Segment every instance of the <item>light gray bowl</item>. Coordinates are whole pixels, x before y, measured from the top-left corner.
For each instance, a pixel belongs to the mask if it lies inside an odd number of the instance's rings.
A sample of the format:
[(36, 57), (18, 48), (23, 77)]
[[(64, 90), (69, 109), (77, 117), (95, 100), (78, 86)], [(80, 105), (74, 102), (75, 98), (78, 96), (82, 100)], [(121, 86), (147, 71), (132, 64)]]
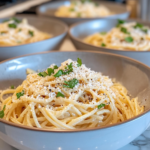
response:
[[(106, 52), (113, 53), (130, 57), (142, 62), (149, 66), (150, 66), (150, 51), (133, 51), (117, 50), (106, 48), (96, 46), (90, 45), (92, 44), (88, 44), (84, 42), (83, 43), (83, 39), (90, 35), (91, 35), (97, 32), (108, 31), (112, 29), (112, 28), (116, 26), (117, 22), (118, 22), (117, 19), (102, 19), (104, 20), (96, 19), (98, 20), (89, 21), (76, 24), (72, 26), (71, 27), (69, 31), (69, 36), (70, 34), (71, 39), (75, 46), (78, 50), (86, 50), (101, 51)], [(138, 21), (138, 22), (148, 26), (150, 26), (150, 23), (141, 21), (139, 20), (127, 20), (126, 22), (134, 21)]]
[[(27, 18), (27, 19), (29, 22), (29, 24), (35, 27), (41, 31), (51, 34), (52, 34), (53, 37), (45, 40), (28, 44), (25, 44), (17, 46), (0, 46), (0, 61), (14, 57), (26, 54), (28, 54), (40, 52), (54, 50), (59, 48), (63, 40), (67, 33), (68, 28), (66, 24), (58, 20), (46, 18), (44, 17), (39, 17), (32, 15), (17, 15), (19, 16), (15, 16), (20, 19)], [(5, 19), (0, 19), (0, 22), (2, 22), (5, 20), (10, 19), (8, 18), (3, 18)]]
[[(61, 1), (50, 2), (50, 3), (42, 5), (38, 7), (37, 12), (40, 16), (41, 15), (47, 16), (52, 18), (56, 18), (63, 21), (69, 25), (73, 24), (78, 22), (92, 20), (97, 18), (73, 18), (63, 17), (59, 17), (55, 16), (55, 13), (58, 8), (63, 5), (67, 5), (71, 3), (70, 1), (65, 1), (61, 0)], [(123, 19), (127, 19), (129, 17), (129, 13), (124, 5), (120, 4), (117, 4), (113, 2), (98, 2), (101, 4), (105, 6), (111, 10), (112, 11), (116, 13), (116, 14), (106, 17), (107, 18), (112, 18)], [(102, 17), (98, 18), (100, 19), (104, 18)]]
[(78, 56), (86, 66), (93, 70), (101, 72), (105, 75), (107, 75), (111, 78), (116, 78), (117, 81), (122, 83), (126, 87), (130, 94), (134, 97), (138, 96), (138, 99), (141, 104), (146, 106), (144, 112), (140, 115), (124, 122), (104, 127), (100, 127), (89, 129), (63, 130), (55, 130), (41, 129), (33, 128), (16, 124), (0, 119), (0, 138), (9, 144), (15, 147), (20, 150), (86, 150), (114, 150), (118, 149), (127, 144), (133, 140), (146, 130), (150, 123), (150, 68), (143, 64), (137, 61), (121, 56), (115, 54), (111, 54), (99, 52), (87, 52), (83, 51), (81, 52), (56, 52), (36, 54), (18, 58), (6, 61), (0, 63), (0, 90), (5, 89), (12, 85), (19, 86), (26, 77), (26, 69), (29, 68), (36, 70), (40, 69), (41, 70), (45, 69), (53, 63), (57, 64), (58, 66), (64, 61), (70, 58), (77, 61)]

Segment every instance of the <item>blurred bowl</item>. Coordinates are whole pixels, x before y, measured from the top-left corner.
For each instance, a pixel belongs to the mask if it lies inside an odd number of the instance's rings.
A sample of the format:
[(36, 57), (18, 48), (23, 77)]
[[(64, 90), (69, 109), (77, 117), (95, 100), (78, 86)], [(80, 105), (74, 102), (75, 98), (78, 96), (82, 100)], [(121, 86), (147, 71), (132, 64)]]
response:
[[(51, 34), (52, 36), (51, 38), (37, 42), (26, 44), (19, 45), (15, 46), (0, 46), (0, 61), (14, 57), (26, 54), (34, 53), (59, 49), (60, 46), (63, 40), (67, 33), (68, 28), (66, 24), (58, 20), (41, 17), (39, 17), (32, 15), (18, 15), (14, 17), (16, 17), (20, 19), (26, 18), (28, 20), (29, 24), (37, 28), (38, 30)], [(2, 18), (4, 19), (0, 19), (0, 22), (2, 22), (5, 20), (10, 19), (8, 18)]]
[(53, 130), (35, 128), (21, 125), (6, 121), (7, 120), (0, 119), (0, 138), (4, 141), (20, 150), (81, 150), (114, 150), (118, 149), (127, 144), (133, 140), (146, 130), (150, 123), (150, 68), (143, 64), (139, 62), (126, 57), (113, 54), (104, 53), (100, 52), (87, 52), (84, 51), (80, 52), (53, 52), (47, 53), (47, 52), (38, 54), (30, 55), (9, 60), (0, 63), (0, 90), (3, 90), (7, 88), (11, 85), (18, 86), (26, 77), (26, 69), (29, 68), (36, 70), (41, 70), (46, 69), (49, 65), (54, 63), (59, 66), (62, 62), (70, 58), (76, 61), (79, 56), (81, 58), (83, 63), (88, 67), (96, 71), (101, 72), (105, 75), (107, 75), (111, 78), (115, 78), (118, 82), (122, 83), (133, 97), (138, 97), (139, 104), (145, 105), (145, 111), (141, 114), (135, 117), (124, 122), (106, 126), (105, 127), (101, 127), (86, 129), (65, 130), (61, 130), (57, 129)]
[[(99, 19), (95, 20), (79, 23), (72, 26), (71, 27), (69, 31), (69, 36), (70, 36), (73, 43), (78, 50), (86, 50), (101, 51), (106, 52), (113, 53), (130, 57), (142, 62), (147, 65), (150, 66), (150, 51), (132, 51), (118, 50), (101, 47), (96, 46), (83, 42), (83, 39), (90, 35), (91, 35), (97, 32), (108, 31), (114, 27), (115, 27), (118, 22), (118, 20), (116, 19), (104, 19), (102, 20)], [(145, 25), (150, 26), (150, 23), (141, 21), (139, 20), (128, 20), (125, 22), (137, 21)]]
[[(63, 17), (59, 17), (55, 16), (55, 13), (60, 6), (64, 5), (68, 5), (72, 2), (68, 1), (54, 1), (56, 2), (51, 2), (47, 4), (41, 5), (42, 6), (38, 7), (37, 12), (40, 16), (41, 15), (47, 16), (52, 18), (56, 18), (68, 24), (69, 25), (79, 22), (83, 21), (87, 21), (95, 19), (101, 19), (105, 17), (89, 18), (79, 18)], [(99, 3), (105, 6), (110, 10), (116, 14), (112, 15), (111, 15), (105, 18), (112, 18), (123, 19), (127, 19), (129, 16), (129, 10), (128, 12), (125, 6), (126, 5), (119, 4), (112, 2), (101, 2)]]

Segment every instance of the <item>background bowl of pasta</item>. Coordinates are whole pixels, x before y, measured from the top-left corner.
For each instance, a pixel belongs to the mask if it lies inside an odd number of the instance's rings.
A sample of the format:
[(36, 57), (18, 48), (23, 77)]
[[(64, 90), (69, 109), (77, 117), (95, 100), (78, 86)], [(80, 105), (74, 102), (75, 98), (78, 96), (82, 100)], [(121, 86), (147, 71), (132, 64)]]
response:
[(96, 19), (98, 20), (89, 21), (80, 23), (72, 26), (69, 31), (69, 34), (74, 44), (78, 50), (90, 50), (108, 52), (122, 55), (130, 57), (142, 62), (149, 66), (150, 66), (150, 51), (149, 53), (150, 47), (150, 25), (149, 23), (138, 20), (128, 20), (108, 19), (100, 20)]
[[(150, 68), (143, 64), (135, 60), (119, 55), (100, 52), (83, 52), (45, 52), (16, 58), (1, 62), (0, 65), (0, 81), (1, 99), (2, 100), (0, 115), (0, 138), (9, 144), (21, 150), (53, 149), (56, 150), (60, 149), (71, 150), (83, 149), (90, 150), (95, 149), (110, 150), (114, 150), (118, 149), (132, 141), (148, 128), (150, 121)], [(27, 77), (26, 72), (27, 67), (30, 74)], [(14, 94), (11, 96), (6, 94)], [(38, 70), (40, 72), (34, 72)]]
[(85, 21), (92, 20), (96, 18), (97, 18), (101, 19), (106, 17), (109, 18), (127, 19), (129, 15), (129, 10), (128, 12), (125, 6), (120, 4), (116, 4), (112, 2), (100, 2), (92, 0), (83, 0), (79, 1), (75, 0), (76, 1), (61, 1), (51, 2), (47, 4), (42, 5), (37, 9), (37, 13), (40, 15), (42, 15), (53, 18), (56, 18), (63, 21), (69, 25), (73, 24), (74, 23), (80, 22), (84, 20)]
[(19, 15), (17, 16), (8, 18), (0, 19), (0, 61), (10, 58), (26, 54), (34, 53), (53, 50), (58, 49), (67, 33), (68, 27), (67, 29), (67, 25), (62, 22), (58, 20), (45, 18), (43, 17), (39, 17), (32, 15), (31, 16), (27, 15)]

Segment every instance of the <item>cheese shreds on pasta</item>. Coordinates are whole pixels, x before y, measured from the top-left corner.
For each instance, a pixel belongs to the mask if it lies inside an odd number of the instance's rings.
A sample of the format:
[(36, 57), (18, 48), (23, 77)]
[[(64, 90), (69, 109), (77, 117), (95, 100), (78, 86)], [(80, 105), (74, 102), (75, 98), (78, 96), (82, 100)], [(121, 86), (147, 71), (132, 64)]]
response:
[[(111, 124), (122, 122), (135, 116), (138, 115), (144, 111), (144, 107), (139, 105), (138, 98), (131, 98), (128, 93), (125, 87), (120, 84), (113, 81), (107, 76), (102, 75), (100, 72), (96, 72), (87, 67), (83, 64), (78, 65), (78, 62), (68, 59), (67, 61), (63, 62), (59, 68), (55, 68), (53, 73), (49, 75), (48, 69), (43, 73), (35, 73), (31, 70), (32, 74), (27, 75), (27, 79), (19, 86), (15, 89), (9, 89), (2, 91), (1, 96), (2, 105), (1, 106), (1, 111), (5, 107), (4, 111), (4, 115), (3, 119), (12, 122), (32, 127), (42, 128), (47, 129), (78, 129), (98, 127), (105, 126)], [(12, 96), (5, 99), (3, 98), (5, 94), (9, 94), (13, 92)], [(54, 68), (54, 63), (49, 68)], [(59, 72), (63, 73), (58, 75), (58, 71)], [(66, 73), (68, 71), (68, 67), (70, 72)], [(79, 81), (77, 82), (71, 82), (73, 81)]]
[(40, 41), (48, 39), (52, 37), (52, 35), (40, 31), (34, 27), (30, 25), (29, 24), (27, 20), (27, 19), (20, 20), (16, 18), (12, 18), (9, 20), (7, 20), (2, 23), (0, 23), (0, 46), (14, 46), (18, 45), (31, 43)]
[(96, 33), (85, 38), (84, 41), (85, 42), (91, 44), (95, 46), (103, 47), (118, 50), (122, 50), (141, 51), (149, 51), (150, 49), (150, 28), (141, 24), (134, 22), (129, 22), (127, 23), (123, 23), (113, 28), (109, 31), (105, 33), (105, 32)]
[(71, 4), (67, 5), (60, 6), (56, 12), (55, 13), (56, 16), (60, 17), (64, 17), (81, 18), (98, 17), (105, 17), (113, 14), (108, 8), (104, 6), (97, 3), (92, 2), (88, 1), (83, 2), (79, 1), (73, 2)]

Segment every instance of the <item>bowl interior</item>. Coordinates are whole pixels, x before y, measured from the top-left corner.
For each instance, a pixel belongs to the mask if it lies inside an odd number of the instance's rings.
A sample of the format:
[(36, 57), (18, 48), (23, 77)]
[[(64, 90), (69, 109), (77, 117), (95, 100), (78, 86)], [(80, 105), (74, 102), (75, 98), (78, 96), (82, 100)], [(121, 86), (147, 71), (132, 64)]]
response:
[(26, 79), (26, 68), (30, 68), (34, 70), (38, 70), (42, 71), (52, 64), (53, 63), (57, 64), (58, 66), (64, 61), (70, 58), (76, 61), (78, 57), (82, 59), (82, 61), (87, 67), (91, 68), (96, 71), (101, 72), (105, 75), (107, 75), (111, 78), (115, 78), (117, 82), (121, 83), (126, 87), (130, 94), (134, 97), (138, 96), (139, 97), (139, 101), (141, 104), (147, 106), (145, 107), (145, 111), (149, 109), (150, 109), (150, 91), (149, 93), (150, 87), (150, 69), (146, 66), (134, 60), (125, 57), (112, 54), (94, 52), (54, 52), (50, 53), (47, 53), (31, 55), (14, 59), (7, 61), (1, 63), (0, 66), (0, 90), (3, 90), (13, 85), (17, 86), (22, 83), (23, 80)]
[[(65, 5), (67, 5), (65, 6), (70, 5), (71, 1), (55, 1), (57, 2), (53, 2), (46, 4), (43, 5), (38, 8), (38, 12), (41, 14), (43, 14), (51, 16), (55, 16), (55, 13), (57, 9), (61, 6)], [(127, 10), (125, 6), (120, 4), (118, 4), (111, 2), (103, 2), (105, 1), (99, 2), (95, 0), (96, 3), (100, 3), (100, 4), (105, 6), (111, 11), (115, 13), (112, 15), (112, 16), (116, 14), (121, 14), (127, 12)], [(86, 19), (84, 18), (78, 18), (81, 19)], [(60, 18), (64, 18), (66, 17), (62, 17)]]
[[(22, 20), (22, 19), (26, 18), (28, 20), (29, 24), (30, 25), (31, 25), (38, 29), (39, 30), (50, 34), (54, 37), (64, 33), (67, 29), (66, 25), (63, 23), (57, 20), (45, 18), (46, 17), (38, 17), (34, 15), (16, 15), (15, 17)], [(0, 19), (0, 23), (4, 21), (4, 20), (8, 20), (10, 18), (3, 18), (5, 19)]]

